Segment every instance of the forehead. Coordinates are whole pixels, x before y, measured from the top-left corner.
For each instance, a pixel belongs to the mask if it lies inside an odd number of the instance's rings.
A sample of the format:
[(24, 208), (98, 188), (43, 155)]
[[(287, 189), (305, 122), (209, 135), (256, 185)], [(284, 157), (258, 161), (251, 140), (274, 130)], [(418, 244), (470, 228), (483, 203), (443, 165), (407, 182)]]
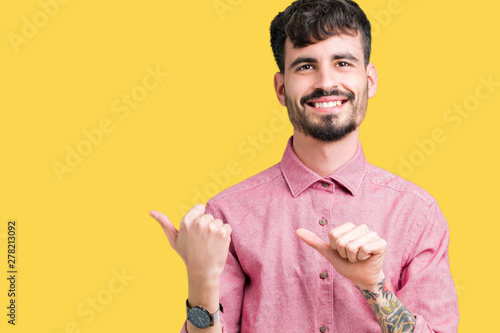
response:
[(286, 39), (284, 51), (285, 59), (284, 58), (285, 68), (299, 57), (316, 58), (318, 61), (325, 57), (329, 59), (334, 55), (350, 53), (362, 62), (364, 59), (364, 52), (361, 34), (357, 33), (356, 35), (350, 35), (344, 34), (332, 36), (326, 39), (301, 48), (295, 48), (289, 38)]

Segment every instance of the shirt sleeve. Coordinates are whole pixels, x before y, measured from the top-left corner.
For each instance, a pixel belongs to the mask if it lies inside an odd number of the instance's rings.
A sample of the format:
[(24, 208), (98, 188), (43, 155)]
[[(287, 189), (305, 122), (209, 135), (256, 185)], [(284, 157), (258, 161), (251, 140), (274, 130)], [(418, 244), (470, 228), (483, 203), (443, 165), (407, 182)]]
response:
[[(244, 288), (246, 278), (244, 272), (239, 263), (232, 243), (231, 243), (223, 274), (222, 273), (220, 284), (220, 302), (223, 307), (223, 312), (220, 317), (223, 333), (233, 333), (240, 332), (240, 322)], [(205, 214), (211, 214), (214, 218), (221, 219), (224, 223), (228, 223), (223, 215), (211, 199), (207, 202)], [(187, 333), (187, 322), (185, 320), (180, 333)]]
[(456, 289), (450, 272), (448, 255), (449, 233), (448, 224), (436, 202), (434, 202), (423, 220), (415, 222), (408, 243), (412, 244), (408, 258), (402, 271), (401, 282), (401, 289), (395, 294), (416, 319), (415, 333), (419, 332), (457, 332), (459, 317), (458, 303)]

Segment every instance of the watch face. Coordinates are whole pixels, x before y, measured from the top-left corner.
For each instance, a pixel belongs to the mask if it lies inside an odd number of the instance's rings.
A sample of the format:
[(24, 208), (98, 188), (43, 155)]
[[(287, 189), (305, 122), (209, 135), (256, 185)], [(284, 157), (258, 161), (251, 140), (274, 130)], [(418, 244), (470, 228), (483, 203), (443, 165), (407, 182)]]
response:
[(208, 314), (203, 310), (197, 307), (194, 307), (189, 310), (188, 315), (188, 319), (195, 327), (200, 328), (206, 328), (210, 326), (210, 318)]

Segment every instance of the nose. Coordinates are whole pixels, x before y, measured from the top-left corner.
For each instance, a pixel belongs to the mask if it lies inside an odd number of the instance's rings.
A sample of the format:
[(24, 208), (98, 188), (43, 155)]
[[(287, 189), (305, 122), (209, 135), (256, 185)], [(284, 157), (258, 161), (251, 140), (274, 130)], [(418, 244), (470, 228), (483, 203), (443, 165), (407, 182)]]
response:
[(339, 84), (338, 83), (337, 76), (333, 68), (330, 68), (330, 66), (321, 66), (316, 73), (316, 78), (314, 86), (315, 90), (323, 90), (328, 92), (335, 88), (338, 88)]

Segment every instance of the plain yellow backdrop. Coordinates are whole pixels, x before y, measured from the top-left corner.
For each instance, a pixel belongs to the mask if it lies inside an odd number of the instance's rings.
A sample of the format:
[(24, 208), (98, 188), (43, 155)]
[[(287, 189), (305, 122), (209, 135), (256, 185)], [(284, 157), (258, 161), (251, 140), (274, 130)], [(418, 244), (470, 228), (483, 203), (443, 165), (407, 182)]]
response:
[[(0, 4), (0, 194), (0, 331), (5, 332), (178, 332), (185, 318), (186, 280), (184, 265), (170, 247), (158, 224), (147, 215), (151, 208), (167, 213), (177, 225), (187, 207), (278, 162), (292, 129), (273, 91), (273, 75), (277, 69), (271, 53), (268, 31), (271, 19), (289, 4), (289, 0), (100, 1), (92, 0), (25, 0)], [(372, 59), (379, 71), (379, 92), (369, 103), (368, 114), (361, 131), (362, 142), (368, 161), (419, 184), (436, 197), (449, 223), (451, 232), (450, 255), (451, 270), (458, 289), (461, 315), (460, 332), (492, 331), (496, 325), (496, 270), (499, 227), (498, 196), (499, 181), (498, 136), (500, 89), (500, 52), (497, 44), (499, 4), (491, 1), (365, 0), (359, 2), (372, 22), (374, 35)], [(16, 326), (7, 324), (7, 221), (17, 219), (17, 268)]]

